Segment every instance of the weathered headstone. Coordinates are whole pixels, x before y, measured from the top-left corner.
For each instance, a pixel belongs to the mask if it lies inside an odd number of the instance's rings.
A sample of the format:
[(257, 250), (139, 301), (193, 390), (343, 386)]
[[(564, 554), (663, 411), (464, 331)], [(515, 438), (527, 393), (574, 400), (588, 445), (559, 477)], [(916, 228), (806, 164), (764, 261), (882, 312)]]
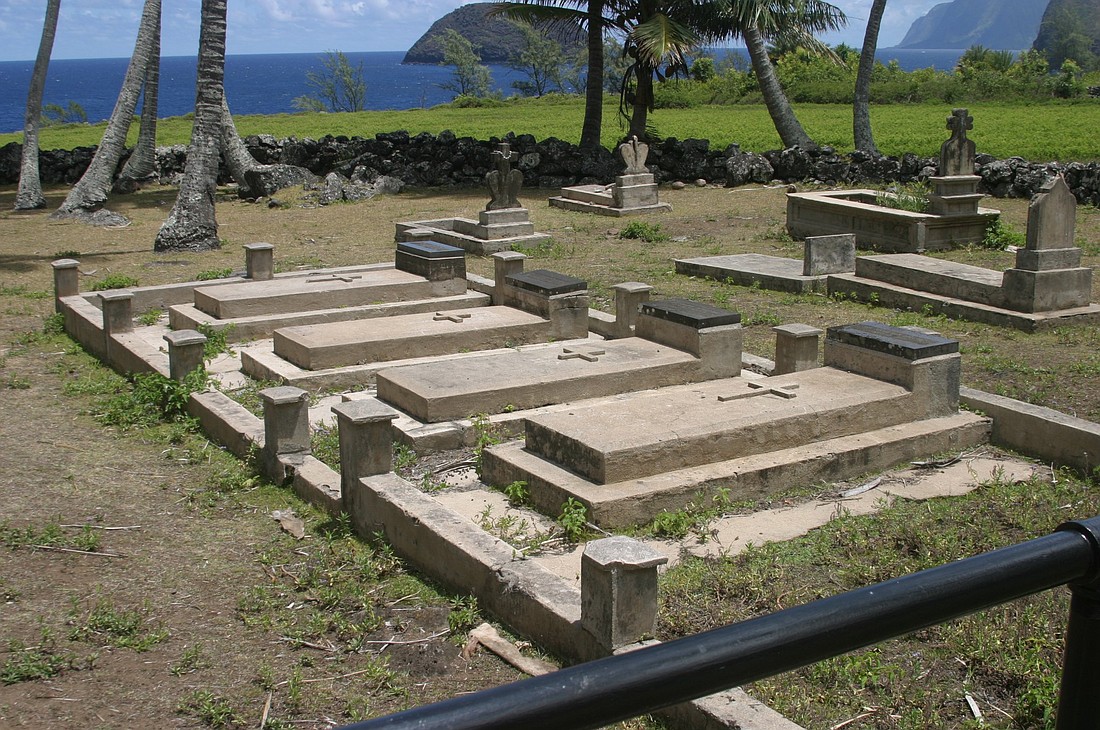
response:
[(518, 154), (511, 150), (509, 143), (500, 143), (497, 149), (491, 153), (495, 168), (486, 175), (486, 182), (490, 191), (491, 199), (485, 210), (497, 210), (522, 207), (518, 200), (518, 194), (523, 182), (523, 174), (518, 170), (512, 168), (512, 161), (518, 158)]
[(955, 108), (947, 119), (947, 129), (951, 130), (951, 137), (941, 145), (939, 167), (939, 176), (974, 175), (975, 166), (975, 143), (967, 137), (967, 131), (973, 129), (973, 117), (969, 114), (967, 109)]

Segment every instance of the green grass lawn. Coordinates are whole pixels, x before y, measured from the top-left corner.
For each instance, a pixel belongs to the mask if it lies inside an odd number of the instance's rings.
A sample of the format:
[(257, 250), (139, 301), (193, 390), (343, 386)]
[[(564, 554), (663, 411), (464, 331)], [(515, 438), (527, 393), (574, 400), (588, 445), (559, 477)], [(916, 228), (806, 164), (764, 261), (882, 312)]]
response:
[[(584, 106), (578, 97), (512, 101), (492, 108), (459, 108), (447, 105), (426, 109), (319, 114), (313, 113), (243, 116), (236, 119), (240, 135), (270, 134), (276, 137), (369, 136), (403, 129), (412, 134), (450, 130), (457, 135), (485, 139), (513, 132), (531, 134), (541, 140), (553, 136), (576, 144), (579, 138)], [(1100, 159), (1100, 149), (1094, 132), (1100, 124), (1100, 104), (1093, 99), (1080, 102), (1034, 104), (994, 102), (969, 104), (976, 125), (971, 134), (979, 151), (1000, 158), (1016, 156), (1035, 161), (1086, 161)], [(713, 149), (737, 143), (746, 151), (765, 151), (782, 146), (763, 104), (744, 104), (656, 110), (650, 118), (661, 136), (709, 139)], [(878, 146), (887, 155), (910, 153), (933, 157), (946, 137), (945, 121), (951, 109), (942, 104), (873, 106), (872, 121)], [(851, 107), (847, 105), (796, 104), (796, 111), (812, 139), (841, 151), (852, 150)], [(42, 129), (41, 149), (64, 149), (97, 144), (104, 125), (69, 125)], [(178, 117), (160, 121), (158, 139), (160, 145), (186, 144), (190, 136), (190, 118)], [(611, 148), (623, 134), (616, 101), (609, 97), (604, 109), (603, 144)], [(1, 134), (0, 145), (21, 140), (21, 134)], [(131, 130), (131, 142), (136, 139), (137, 124)]]

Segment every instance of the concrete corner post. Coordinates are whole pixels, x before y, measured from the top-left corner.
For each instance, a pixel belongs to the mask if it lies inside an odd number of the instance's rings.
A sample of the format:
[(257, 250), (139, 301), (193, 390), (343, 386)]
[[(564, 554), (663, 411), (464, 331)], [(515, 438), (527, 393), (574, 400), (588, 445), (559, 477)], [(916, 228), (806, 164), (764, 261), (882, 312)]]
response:
[(668, 562), (667, 558), (639, 541), (623, 536), (617, 536), (588, 543), (582, 556), (581, 575), (581, 625), (608, 651), (637, 642), (655, 633), (657, 616), (657, 585), (658, 567)]
[(625, 282), (611, 286), (615, 293), (615, 315), (614, 338), (623, 338), (633, 336), (635, 323), (638, 317), (640, 304), (649, 300), (653, 286), (638, 282)]
[(177, 381), (181, 381), (190, 373), (202, 367), (204, 363), (204, 347), (207, 340), (206, 336), (194, 330), (180, 330), (165, 334), (164, 339), (168, 345), (170, 379)]
[(819, 339), (824, 330), (807, 325), (794, 323), (771, 328), (776, 335), (776, 353), (774, 375), (779, 375), (807, 370), (818, 367)]
[(246, 277), (251, 280), (264, 281), (273, 279), (274, 274), (273, 253), (274, 247), (271, 243), (254, 243), (244, 245), (246, 262)]
[(398, 413), (374, 398), (341, 403), (331, 408), (337, 418), (341, 467), (341, 490), (344, 510), (357, 522), (358, 501), (357, 496), (359, 480), (365, 477), (389, 473), (392, 469), (392, 451), (393, 439), (391, 422), (398, 417)]
[(518, 274), (523, 272), (526, 255), (511, 251), (505, 251), (492, 254), (494, 262), (494, 285), (491, 304), (499, 306), (504, 304), (504, 293), (507, 277)]
[(99, 295), (102, 305), (102, 319), (104, 334), (107, 338), (114, 334), (129, 332), (133, 330), (133, 316), (132, 311), (133, 293), (128, 290), (106, 290)]
[(285, 468), (281, 464), (280, 457), (288, 456), (303, 457), (310, 453), (310, 436), (308, 416), (309, 395), (306, 391), (296, 387), (280, 386), (261, 390), (260, 395), (263, 404), (265, 443), (261, 456), (262, 467), (267, 475), (278, 484), (284, 483), (288, 475)]
[(79, 294), (79, 261), (72, 259), (60, 259), (52, 262), (54, 272), (55, 312), (62, 312), (61, 298), (72, 296)]

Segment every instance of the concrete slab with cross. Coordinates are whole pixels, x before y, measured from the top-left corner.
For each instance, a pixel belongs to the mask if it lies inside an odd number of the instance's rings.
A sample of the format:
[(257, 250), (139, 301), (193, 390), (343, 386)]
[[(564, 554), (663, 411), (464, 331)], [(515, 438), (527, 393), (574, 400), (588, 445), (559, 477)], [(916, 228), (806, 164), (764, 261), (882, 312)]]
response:
[(421, 422), (432, 423), (466, 418), (475, 413), (501, 413), (698, 381), (709, 377), (698, 358), (680, 350), (639, 338), (632, 337), (592, 344), (572, 343), (559, 347), (521, 348), (504, 352), (487, 353), (460, 361), (425, 363), (381, 370), (376, 377), (379, 398), (401, 409)]
[(445, 312), (405, 315), (362, 321), (339, 322), (275, 330), (274, 337), (274, 354), (300, 367), (310, 370), (330, 369), (360, 364), (441, 355), (466, 350), (482, 350), (544, 341), (549, 337), (550, 325), (548, 320), (510, 307), (491, 306)]
[(769, 379), (763, 386), (751, 386), (745, 378), (733, 378), (630, 395), (610, 403), (531, 417), (526, 423), (526, 450), (600, 484), (639, 479), (677, 469), (802, 445), (827, 437), (840, 436), (909, 421), (911, 393), (902, 387), (830, 368), (817, 369)]

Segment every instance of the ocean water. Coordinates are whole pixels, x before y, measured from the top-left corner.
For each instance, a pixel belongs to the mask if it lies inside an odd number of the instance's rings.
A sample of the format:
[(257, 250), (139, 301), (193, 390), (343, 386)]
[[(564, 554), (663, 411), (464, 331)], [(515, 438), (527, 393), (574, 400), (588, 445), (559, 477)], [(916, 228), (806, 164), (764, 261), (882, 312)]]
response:
[[(226, 91), (233, 114), (269, 114), (294, 112), (292, 99), (311, 92), (306, 82), (306, 72), (321, 69), (321, 54), (267, 54), (227, 56), (225, 77)], [(404, 52), (346, 53), (352, 64), (362, 63), (366, 89), (366, 107), (373, 110), (429, 107), (450, 101), (454, 93), (439, 87), (453, 76), (451, 67), (401, 63)], [(51, 61), (43, 102), (66, 106), (70, 100), (80, 103), (92, 123), (110, 117), (129, 59), (68, 59)], [(193, 111), (195, 96), (195, 57), (162, 57), (159, 96), (159, 115), (163, 117), (184, 115)], [(0, 62), (0, 132), (22, 130), (27, 90), (34, 61)], [(930, 67), (945, 70), (952, 68), (962, 52), (957, 50), (879, 49), (878, 60), (896, 59), (904, 70)], [(511, 83), (524, 76), (507, 66), (489, 65), (495, 88), (506, 95), (512, 92)], [(724, 52), (745, 56), (743, 49), (719, 49)]]

